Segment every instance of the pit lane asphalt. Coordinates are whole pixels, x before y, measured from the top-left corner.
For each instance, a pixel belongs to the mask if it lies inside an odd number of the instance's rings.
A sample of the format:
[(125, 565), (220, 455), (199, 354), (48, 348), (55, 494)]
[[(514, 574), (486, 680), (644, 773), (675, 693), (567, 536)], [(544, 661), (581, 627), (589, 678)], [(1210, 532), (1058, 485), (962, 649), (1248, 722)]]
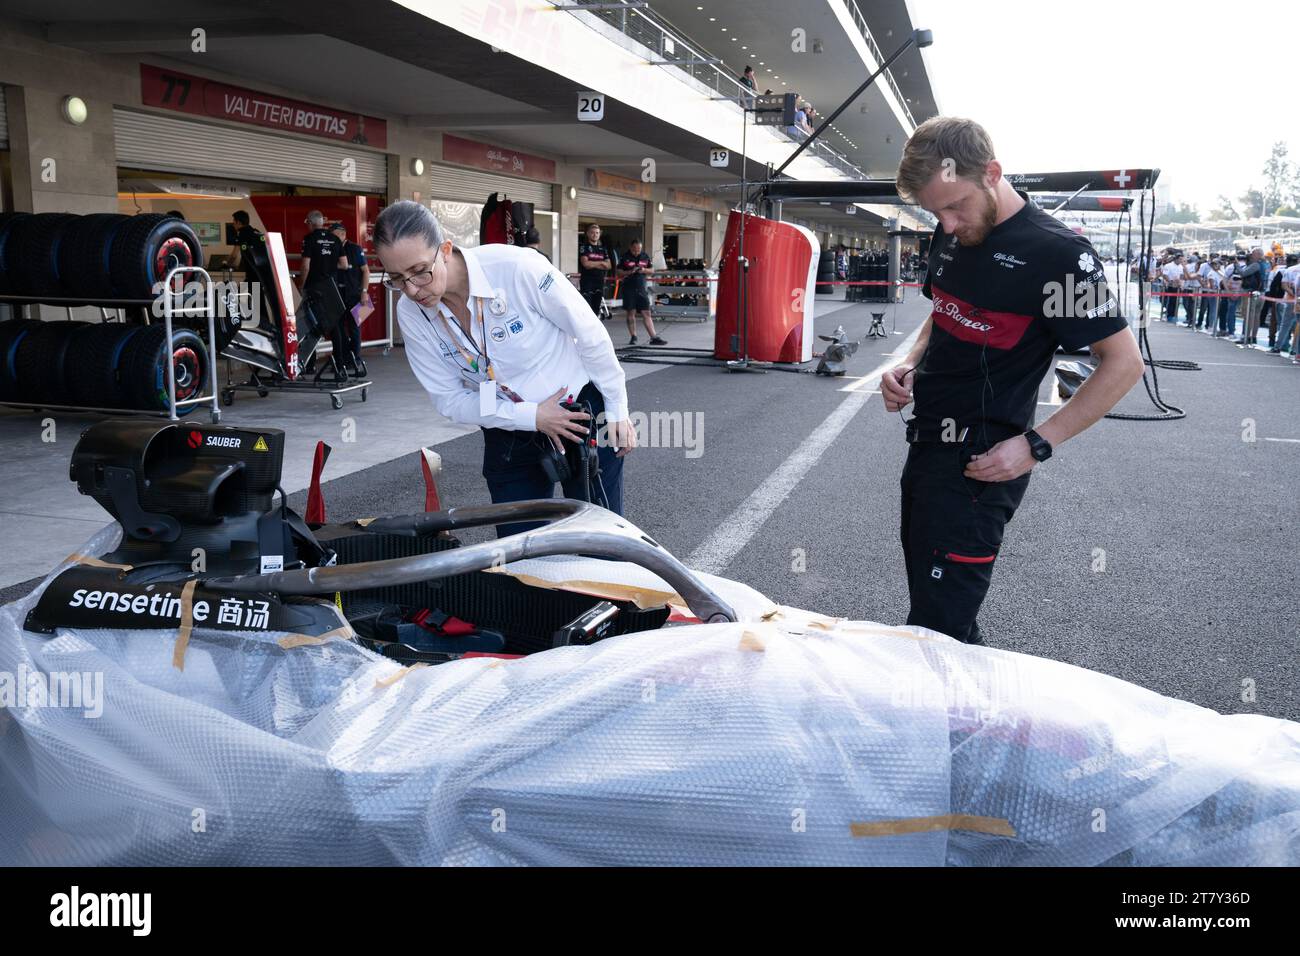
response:
[[(1189, 413), (1178, 422), (1102, 421), (1036, 469), (1025, 499), (1008, 530), (980, 621), (991, 645), (1087, 667), (1218, 711), (1300, 718), (1300, 558), (1300, 417), (1300, 369), (1262, 352), (1248, 351), (1157, 321), (1149, 329), (1155, 358), (1203, 361), (1202, 371), (1157, 371), (1164, 398)], [(632, 410), (703, 414), (703, 451), (694, 458), (683, 448), (640, 448), (626, 460), (626, 515), (677, 556), (687, 559), (849, 394), (840, 390), (883, 362), (904, 336), (864, 341), (843, 380), (781, 372), (742, 376), (706, 367), (668, 367), (628, 382)], [(898, 535), (898, 482), (906, 452), (902, 424), (873, 393), (821, 457), (721, 573), (756, 587), (776, 601), (839, 616), (893, 623), (905, 621), (907, 600)], [(410, 454), (324, 484), (330, 520), (422, 510), (423, 495), (418, 454)], [(481, 472), (481, 437), (475, 434), (436, 445), (444, 463), (439, 485), (444, 507), (489, 503)], [(819, 333), (843, 324), (853, 339), (865, 335), (873, 306), (860, 303), (817, 320)], [(912, 297), (896, 311), (899, 332), (912, 332), (928, 313), (924, 301)], [(1154, 412), (1140, 383), (1117, 410)], [(1255, 421), (1255, 442), (1242, 440), (1246, 419)], [(1255, 700), (1243, 701), (1243, 681), (1253, 681)], [(31, 585), (0, 591), (8, 601)], [(802, 549), (805, 571), (797, 573), (795, 549)], [(1046, 402), (1053, 377), (1049, 374), (1039, 393)], [(1098, 571), (1096, 549), (1104, 549), (1105, 571)], [(289, 503), (301, 511), (306, 499), (299, 493)], [(1039, 422), (1054, 409), (1040, 404)]]

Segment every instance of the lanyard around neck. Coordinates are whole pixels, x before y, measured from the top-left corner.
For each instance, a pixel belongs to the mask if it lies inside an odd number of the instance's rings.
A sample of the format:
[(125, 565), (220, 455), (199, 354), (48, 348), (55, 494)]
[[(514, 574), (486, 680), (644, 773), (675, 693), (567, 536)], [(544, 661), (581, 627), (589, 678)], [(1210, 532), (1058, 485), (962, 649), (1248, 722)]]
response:
[[(454, 333), (444, 313), (439, 309), (438, 314), (452, 343), (473, 372), (479, 372), (479, 356), (484, 360), (484, 372), (490, 380), (496, 380), (487, 348), (487, 337), (481, 297), (476, 299), (477, 313), (483, 344), (481, 350), (472, 335), (472, 321), (471, 331), (467, 333), (457, 325), (459, 336)], [(460, 338), (468, 338), (476, 353), (472, 356), (460, 343)]]

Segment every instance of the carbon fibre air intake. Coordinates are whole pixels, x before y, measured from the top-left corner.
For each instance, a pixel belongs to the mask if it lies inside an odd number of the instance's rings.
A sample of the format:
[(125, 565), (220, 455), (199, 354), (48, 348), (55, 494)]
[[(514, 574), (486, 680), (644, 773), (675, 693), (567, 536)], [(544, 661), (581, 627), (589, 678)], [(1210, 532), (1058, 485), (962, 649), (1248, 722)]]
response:
[(570, 499), (543, 499), (380, 519), (368, 523), (367, 531), (395, 534), (428, 534), (452, 529), (547, 519), (551, 523), (535, 530), (474, 545), (396, 559), (248, 576), (206, 579), (204, 586), (231, 591), (270, 591), (282, 594), (326, 594), (440, 579), (524, 559), (553, 555), (582, 555), (626, 561), (650, 570), (672, 587), (698, 619), (706, 623), (736, 621), (735, 610), (668, 551), (627, 520), (597, 506)]

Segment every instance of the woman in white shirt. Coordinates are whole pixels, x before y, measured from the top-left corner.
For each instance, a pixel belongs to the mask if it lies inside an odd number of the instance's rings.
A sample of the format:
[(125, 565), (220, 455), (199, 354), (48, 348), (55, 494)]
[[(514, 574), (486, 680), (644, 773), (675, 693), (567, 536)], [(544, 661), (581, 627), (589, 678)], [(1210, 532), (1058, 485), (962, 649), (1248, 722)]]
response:
[[(567, 278), (529, 248), (500, 244), (461, 249), (445, 238), (434, 214), (420, 203), (402, 201), (386, 207), (376, 220), (375, 249), (388, 275), (384, 285), (403, 294), (396, 309), (409, 363), (440, 413), (454, 421), (481, 426), (484, 438), (483, 473), (494, 503), (552, 497), (555, 489), (542, 464), (550, 448), (596, 440), (601, 476), (594, 498), (614, 512), (622, 514), (622, 458), (637, 443), (628, 413), (625, 377), (606, 330)], [(580, 475), (562, 485), (567, 497), (587, 498), (587, 488)], [(537, 526), (518, 523), (497, 528), (501, 537)], [(564, 408), (566, 398), (586, 406), (590, 413)]]

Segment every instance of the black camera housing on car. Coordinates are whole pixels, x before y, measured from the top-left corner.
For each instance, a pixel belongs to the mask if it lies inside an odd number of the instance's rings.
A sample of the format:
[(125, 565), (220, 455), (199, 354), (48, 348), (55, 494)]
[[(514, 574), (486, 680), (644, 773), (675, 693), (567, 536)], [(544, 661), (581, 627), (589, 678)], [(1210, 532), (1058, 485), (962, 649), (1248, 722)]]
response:
[(222, 573), (279, 570), (300, 560), (290, 511), (272, 506), (281, 475), (285, 433), (278, 429), (249, 430), (230, 426), (109, 419), (85, 430), (71, 456), (70, 477), (81, 493), (93, 497), (123, 528), (122, 543), (106, 560), (135, 567), (146, 565), (193, 570), (197, 560), (205, 571)]

